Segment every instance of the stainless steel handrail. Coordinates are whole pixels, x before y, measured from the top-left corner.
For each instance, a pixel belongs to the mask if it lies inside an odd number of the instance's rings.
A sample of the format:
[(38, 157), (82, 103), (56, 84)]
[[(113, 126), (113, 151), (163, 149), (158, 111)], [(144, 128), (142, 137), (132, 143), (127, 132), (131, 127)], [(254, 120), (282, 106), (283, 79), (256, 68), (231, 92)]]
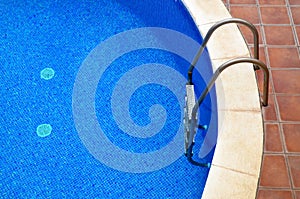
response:
[(215, 72), (211, 80), (204, 91), (203, 91), (201, 95), (197, 101), (193, 109), (192, 114), (192, 118), (195, 118), (199, 107), (210, 90), (214, 84), (216, 80), (221, 73), (223, 71), (230, 66), (240, 63), (250, 63), (254, 64), (260, 68), (263, 69), (264, 75), (263, 97), (263, 99), (262, 106), (268, 106), (268, 102), (269, 84), (269, 72), (267, 67), (264, 63), (257, 59), (244, 57), (245, 58), (236, 58), (228, 61), (221, 65)]
[[(252, 31), (254, 39), (254, 58), (259, 59), (259, 37), (258, 32), (254, 25), (251, 23), (245, 20), (237, 18), (230, 18), (218, 22), (211, 27), (207, 33), (199, 49), (190, 66), (188, 72), (188, 83), (191, 84), (192, 84), (192, 75), (194, 68), (203, 52), (203, 51), (207, 44), (210, 38), (216, 29), (217, 29), (221, 26), (232, 23), (242, 24), (246, 26)], [(254, 67), (256, 71), (259, 67), (258, 68), (255, 64), (254, 66)]]
[(189, 125), (189, 130), (190, 134), (188, 138), (188, 146), (189, 146), (186, 152), (186, 155), (188, 159), (188, 161), (192, 163), (193, 165), (204, 166), (208, 167), (210, 165), (198, 162), (192, 159), (193, 154), (192, 154), (194, 142), (193, 142), (196, 131), (197, 121), (196, 117), (198, 110), (204, 99), (206, 97), (210, 90), (213, 86), (219, 75), (227, 68), (233, 65), (240, 63), (250, 63), (254, 64), (263, 70), (264, 74), (263, 98), (262, 104), (264, 106), (268, 105), (269, 82), (269, 72), (267, 67), (264, 63), (259, 60), (253, 58), (249, 58), (245, 57), (247, 58), (236, 58), (228, 61), (221, 65), (215, 72), (212, 78), (207, 86), (197, 101), (192, 110), (191, 119)]

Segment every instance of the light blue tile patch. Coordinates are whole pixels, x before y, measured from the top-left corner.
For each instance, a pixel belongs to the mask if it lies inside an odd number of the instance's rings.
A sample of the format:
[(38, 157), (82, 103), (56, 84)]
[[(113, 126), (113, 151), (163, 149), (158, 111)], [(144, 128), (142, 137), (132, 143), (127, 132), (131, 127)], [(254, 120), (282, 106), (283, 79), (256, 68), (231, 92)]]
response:
[(51, 68), (46, 68), (44, 69), (40, 72), (40, 76), (42, 79), (49, 80), (53, 78), (55, 74), (55, 71)]
[(38, 126), (36, 130), (37, 135), (40, 137), (46, 137), (50, 135), (52, 131), (52, 126), (49, 124), (42, 124)]

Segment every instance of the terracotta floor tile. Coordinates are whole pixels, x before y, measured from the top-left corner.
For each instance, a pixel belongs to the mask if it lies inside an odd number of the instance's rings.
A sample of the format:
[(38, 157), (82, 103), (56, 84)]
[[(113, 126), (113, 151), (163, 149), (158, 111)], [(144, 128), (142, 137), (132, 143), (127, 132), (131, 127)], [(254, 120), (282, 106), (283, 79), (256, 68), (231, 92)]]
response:
[(299, 0), (288, 0), (290, 5), (300, 5), (300, 4)]
[[(257, 84), (258, 86), (260, 95), (262, 96), (264, 91), (264, 74), (262, 70), (258, 70), (254, 73), (256, 73)], [(274, 92), (273, 93), (272, 82), (272, 77), (270, 74), (269, 81), (269, 95), (273, 94)]]
[(276, 93), (295, 94), (300, 93), (300, 80), (299, 82), (300, 74), (300, 70), (273, 70), (272, 72), (272, 76)]
[(295, 195), (296, 199), (300, 199), (300, 191), (295, 191)]
[(259, 0), (259, 4), (264, 5), (285, 5), (286, 1), (285, 3), (285, 0)]
[(266, 44), (269, 45), (295, 45), (295, 42), (291, 26), (265, 26), (263, 27), (266, 35)]
[(300, 156), (288, 156), (289, 165), (291, 170), (291, 172), (293, 183), (294, 188), (300, 188)]
[(293, 96), (285, 95), (283, 96), (277, 96), (277, 100), (279, 107), (280, 114), (281, 120), (286, 121), (300, 121), (300, 105), (299, 107), (300, 101), (300, 96)]
[(288, 174), (285, 161), (284, 156), (280, 155), (264, 155), (263, 160), (260, 182), (260, 186), (269, 187), (277, 187), (284, 188), (282, 187), (289, 188), (290, 186), (288, 176)]
[(292, 15), (294, 23), (294, 24), (299, 25), (300, 25), (300, 7), (291, 7)]
[[(267, 64), (266, 60), (266, 56), (264, 47), (259, 47), (259, 60), (266, 64)], [(254, 47), (250, 47), (250, 49), (252, 57), (254, 56)]]
[(300, 68), (300, 61), (297, 48), (273, 48), (269, 47), (268, 50), (269, 57), (270, 59), (270, 63), (271, 67), (278, 68)]
[[(241, 25), (239, 27), (241, 32), (246, 40), (248, 44), (254, 44), (254, 38), (252, 32), (248, 27)], [(259, 36), (259, 44), (263, 44), (261, 32), (261, 27), (257, 25), (255, 25), (256, 28), (258, 32)]]
[(230, 0), (230, 3), (233, 4), (256, 4), (256, 0)]
[(257, 199), (293, 199), (292, 194), (292, 192), (291, 191), (277, 190), (259, 190), (258, 194)]
[(295, 27), (296, 29), (298, 40), (300, 43), (300, 26), (297, 26)]
[(270, 152), (283, 152), (282, 142), (281, 141), (279, 129), (279, 125), (277, 124), (265, 124), (265, 151)]
[(231, 6), (230, 8), (230, 12), (233, 17), (241, 18), (247, 20), (252, 23), (255, 24), (259, 24), (260, 21), (259, 20), (258, 10), (256, 6)]
[(267, 107), (263, 107), (262, 110), (264, 118), (264, 121), (278, 121), (277, 114), (276, 116), (276, 111), (274, 103), (274, 95), (269, 95), (269, 103)]
[(299, 152), (300, 154), (300, 143), (299, 145), (300, 137), (300, 124), (283, 124), (283, 128), (284, 138), (286, 145), (288, 153), (289, 152)]
[(290, 21), (288, 16), (286, 7), (262, 7), (260, 8), (262, 17), (262, 22), (265, 24), (290, 24)]

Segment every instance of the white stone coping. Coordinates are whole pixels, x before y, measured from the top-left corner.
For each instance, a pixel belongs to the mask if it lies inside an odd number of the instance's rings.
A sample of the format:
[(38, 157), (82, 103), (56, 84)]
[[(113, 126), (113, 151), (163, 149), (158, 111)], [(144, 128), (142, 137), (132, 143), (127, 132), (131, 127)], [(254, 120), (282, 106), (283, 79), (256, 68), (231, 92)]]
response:
[[(252, 64), (242, 63), (227, 69), (221, 74), (216, 82), (216, 86), (218, 113), (218, 139), (211, 167), (203, 194), (202, 199), (255, 199), (260, 171), (263, 149), (263, 125), (259, 95), (255, 74)], [(218, 29), (212, 36), (209, 41), (207, 46), (214, 70), (226, 61), (239, 57), (249, 57), (249, 51), (243, 38), (239, 30), (235, 24), (226, 24)], [(221, 0), (182, 0), (182, 1), (192, 16), (203, 38), (211, 26), (222, 19), (232, 18)]]

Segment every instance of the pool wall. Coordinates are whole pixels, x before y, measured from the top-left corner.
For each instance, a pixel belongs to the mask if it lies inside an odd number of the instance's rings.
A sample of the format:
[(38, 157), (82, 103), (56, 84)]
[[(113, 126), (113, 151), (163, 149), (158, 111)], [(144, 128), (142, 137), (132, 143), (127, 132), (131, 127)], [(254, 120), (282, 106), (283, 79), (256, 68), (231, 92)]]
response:
[[(216, 86), (218, 113), (218, 139), (211, 167), (202, 198), (204, 199), (221, 198), (239, 199), (244, 198), (255, 198), (256, 194), (262, 158), (263, 146), (263, 125), (259, 93), (252, 64), (238, 64), (227, 69), (222, 73), (216, 82)], [(224, 62), (237, 57), (249, 57), (250, 55), (244, 39), (236, 25), (232, 24), (227, 24), (216, 31), (212, 36), (207, 46), (212, 63), (214, 71)], [(181, 0), (189, 11), (200, 32), (204, 38), (209, 28), (217, 22), (224, 19), (232, 18), (221, 0)]]

